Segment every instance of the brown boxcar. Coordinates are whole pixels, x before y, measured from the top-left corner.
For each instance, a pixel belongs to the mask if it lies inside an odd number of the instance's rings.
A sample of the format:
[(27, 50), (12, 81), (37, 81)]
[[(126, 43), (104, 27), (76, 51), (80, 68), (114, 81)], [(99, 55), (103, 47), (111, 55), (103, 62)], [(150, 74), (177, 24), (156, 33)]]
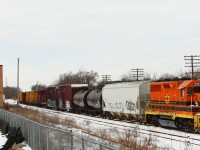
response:
[(47, 107), (47, 89), (42, 89), (44, 90), (39, 90), (38, 93), (38, 105), (42, 107)]
[(20, 92), (19, 95), (19, 103), (24, 104), (26, 103), (26, 92)]
[(58, 87), (54, 86), (50, 87), (48, 87), (47, 90), (47, 98), (48, 96), (47, 101), (47, 106), (48, 108), (57, 109), (58, 107)]
[(86, 90), (88, 89), (88, 85), (86, 84), (65, 84), (67, 85), (62, 85), (58, 87), (58, 108), (64, 110), (71, 111), (74, 107), (73, 101), (73, 97), (75, 93), (81, 90)]

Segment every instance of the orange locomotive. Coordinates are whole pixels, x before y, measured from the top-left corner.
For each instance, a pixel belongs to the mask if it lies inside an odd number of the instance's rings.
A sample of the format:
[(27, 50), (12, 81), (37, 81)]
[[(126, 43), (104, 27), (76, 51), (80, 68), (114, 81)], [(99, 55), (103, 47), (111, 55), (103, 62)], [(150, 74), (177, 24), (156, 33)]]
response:
[(182, 130), (186, 130), (191, 131), (194, 129), (197, 131), (200, 131), (200, 80), (187, 80), (183, 81), (178, 81), (156, 82), (152, 82), (150, 86), (150, 98), (149, 107), (147, 111), (145, 111), (145, 122), (149, 124), (153, 124), (158, 125), (169, 127), (174, 127)]

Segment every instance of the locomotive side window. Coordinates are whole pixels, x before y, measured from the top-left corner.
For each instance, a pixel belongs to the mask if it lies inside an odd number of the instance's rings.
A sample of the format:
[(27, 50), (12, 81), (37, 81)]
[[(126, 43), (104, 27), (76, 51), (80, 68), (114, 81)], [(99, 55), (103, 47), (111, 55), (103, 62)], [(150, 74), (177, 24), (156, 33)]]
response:
[(200, 87), (194, 87), (193, 90), (194, 93), (200, 93)]
[(188, 87), (188, 93), (186, 94), (192, 95), (193, 91), (192, 87)]
[(184, 97), (185, 93), (184, 95), (184, 88), (182, 88), (181, 91), (181, 97)]

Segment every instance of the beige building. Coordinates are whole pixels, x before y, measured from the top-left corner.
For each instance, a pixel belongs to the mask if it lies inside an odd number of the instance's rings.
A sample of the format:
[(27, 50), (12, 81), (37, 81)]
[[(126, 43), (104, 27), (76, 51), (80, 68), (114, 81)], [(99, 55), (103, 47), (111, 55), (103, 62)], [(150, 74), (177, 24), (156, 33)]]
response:
[(3, 104), (3, 67), (4, 66), (0, 65), (0, 108), (2, 108)]

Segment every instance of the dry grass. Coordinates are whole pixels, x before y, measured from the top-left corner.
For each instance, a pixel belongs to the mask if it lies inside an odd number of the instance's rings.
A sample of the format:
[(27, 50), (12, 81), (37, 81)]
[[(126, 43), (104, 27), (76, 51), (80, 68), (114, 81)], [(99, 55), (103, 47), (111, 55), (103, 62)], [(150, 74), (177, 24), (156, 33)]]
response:
[[(56, 117), (45, 113), (40, 112), (37, 110), (33, 110), (25, 108), (18, 106), (18, 107), (11, 105), (12, 106), (7, 106), (7, 110), (10, 112), (17, 114), (29, 119), (33, 120), (42, 124), (61, 125), (71, 128), (80, 129), (82, 132), (96, 137), (99, 138), (105, 142), (105, 141), (109, 144), (117, 145), (121, 145), (119, 149), (125, 149), (125, 148), (129, 150), (159, 150), (162, 148), (158, 148), (156, 144), (156, 139), (150, 135), (151, 136), (141, 136), (138, 131), (138, 129), (130, 130), (118, 130), (117, 128), (109, 129), (107, 128), (103, 129), (91, 130), (90, 125), (91, 122), (87, 120), (84, 121), (84, 125), (82, 126), (77, 124), (75, 120), (76, 119), (65, 118), (67, 119), (61, 120), (57, 115)], [(163, 148), (163, 150), (168, 150), (164, 148)]]

